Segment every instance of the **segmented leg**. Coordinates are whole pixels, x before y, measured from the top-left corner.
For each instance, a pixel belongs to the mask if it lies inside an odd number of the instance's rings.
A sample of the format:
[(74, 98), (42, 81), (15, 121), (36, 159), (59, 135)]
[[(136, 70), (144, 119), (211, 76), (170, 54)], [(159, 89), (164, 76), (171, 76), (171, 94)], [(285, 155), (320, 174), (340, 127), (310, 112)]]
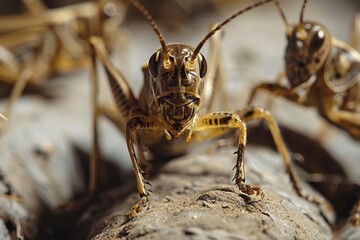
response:
[[(132, 110), (138, 106), (137, 102), (129, 86), (122, 76), (109, 60), (108, 54), (107, 54), (104, 43), (100, 37), (90, 37), (91, 61), (90, 75), (92, 86), (92, 130), (93, 134), (91, 159), (90, 164), (90, 176), (89, 191), (92, 195), (98, 189), (97, 185), (99, 150), (98, 138), (97, 123), (98, 116), (100, 115), (98, 104), (98, 91), (97, 71), (96, 67), (97, 59), (102, 64), (105, 69), (116, 104), (120, 115), (122, 119), (127, 120)], [(123, 124), (118, 122), (117, 122), (117, 127)]]
[[(249, 98), (248, 101), (248, 105), (251, 105), (256, 95), (260, 90), (264, 91), (268, 91), (271, 94), (277, 96), (282, 97), (295, 103), (300, 104), (304, 103), (306, 100), (297, 93), (297, 88), (291, 89), (280, 84), (280, 80), (284, 77), (285, 77), (284, 73), (280, 73), (278, 77), (278, 82), (276, 83), (263, 83), (258, 85), (254, 88), (253, 88)], [(320, 143), (326, 138), (326, 134), (329, 127), (325, 124), (323, 124), (321, 128), (316, 135), (315, 139)], [(266, 107), (266, 109), (271, 109), (272, 107), (271, 105), (273, 101), (271, 97), (267, 102)]]
[[(140, 141), (137, 135), (137, 131), (140, 129), (149, 129), (156, 128), (155, 123), (151, 118), (144, 116), (138, 108), (139, 105), (126, 81), (121, 74), (111, 63), (105, 49), (105, 46), (101, 38), (97, 37), (92, 37), (90, 40), (90, 44), (92, 51), (91, 75), (93, 95), (92, 99), (93, 113), (93, 138), (91, 159), (90, 180), (90, 193), (94, 193), (97, 188), (97, 173), (99, 149), (97, 127), (97, 119), (100, 114), (104, 115), (114, 123), (121, 132), (125, 133), (126, 140), (136, 179), (140, 199), (133, 207), (128, 216), (133, 217), (146, 206), (148, 201), (147, 199), (149, 190), (144, 186), (147, 182), (144, 178), (139, 163), (137, 153), (139, 153), (140, 161), (145, 161), (142, 151)], [(103, 66), (104, 66), (117, 107), (116, 109), (107, 107), (99, 107), (97, 98), (98, 94), (96, 63), (97, 58)], [(137, 146), (138, 151), (136, 152), (133, 145)]]
[[(284, 72), (280, 72), (276, 78), (275, 81), (271, 81), (274, 82), (276, 84), (281, 86), (282, 84), (282, 82), (285, 78), (286, 80), (286, 73)], [(273, 96), (269, 95), (267, 101), (266, 100), (266, 105), (264, 107), (270, 111), (272, 111), (273, 108), (274, 100)]]
[(360, 114), (352, 112), (340, 110), (336, 107), (326, 106), (325, 112), (326, 112), (328, 118), (335, 123), (336, 123), (346, 129), (349, 134), (355, 139), (360, 140)]
[[(101, 105), (99, 106), (98, 107), (99, 115), (101, 115), (105, 117), (109, 120), (116, 126), (119, 131), (125, 135), (125, 128), (127, 120), (123, 118), (123, 117), (114, 106), (105, 105)], [(143, 151), (141, 142), (138, 134), (135, 134), (134, 138), (135, 146), (137, 146), (137, 150), (139, 161), (140, 164), (142, 169), (148, 169), (149, 167), (147, 164), (147, 162)]]
[(133, 134), (136, 134), (138, 130), (151, 129), (160, 128), (156, 124), (152, 118), (144, 116), (137, 116), (132, 118), (127, 122), (126, 127), (125, 135), (128, 149), (129, 153), (132, 163), (135, 174), (137, 184), (138, 192), (140, 196), (140, 200), (134, 205), (131, 211), (127, 216), (131, 218), (136, 216), (139, 211), (140, 211), (147, 205), (149, 192), (145, 184), (150, 184), (144, 179), (142, 170), (140, 168), (139, 163), (134, 147), (134, 141)]
[(261, 119), (265, 120), (268, 125), (274, 141), (276, 146), (279, 153), (282, 157), (284, 165), (286, 171), (289, 175), (291, 182), (295, 190), (299, 196), (305, 199), (318, 205), (319, 205), (323, 202), (314, 197), (305, 193), (302, 188), (300, 180), (295, 170), (291, 160), (291, 157), (284, 141), (277, 123), (273, 117), (270, 112), (260, 107), (250, 107), (239, 112), (239, 114), (244, 121), (247, 122), (252, 120)]
[(204, 115), (195, 123), (194, 134), (194, 139), (198, 141), (205, 138), (210, 138), (197, 133), (200, 131), (209, 131), (211, 137), (219, 136), (229, 131), (229, 128), (236, 128), (240, 130), (240, 134), (238, 144), (238, 148), (235, 153), (237, 154), (236, 173), (234, 178), (241, 191), (250, 195), (253, 194), (260, 195), (262, 198), (264, 195), (262, 191), (259, 187), (254, 187), (245, 184), (244, 160), (243, 159), (244, 150), (246, 142), (246, 127), (245, 123), (252, 120), (261, 119), (265, 120), (268, 125), (279, 153), (282, 157), (286, 172), (289, 174), (290, 180), (297, 194), (301, 197), (317, 205), (321, 204), (323, 202), (310, 195), (306, 194), (303, 190), (298, 176), (292, 164), (291, 158), (281, 134), (278, 126), (275, 120), (269, 112), (262, 108), (258, 107), (249, 107), (249, 108), (233, 113), (216, 113)]
[(360, 40), (360, 13), (358, 13), (355, 17), (353, 22), (352, 33), (351, 31), (350, 42), (349, 40), (350, 46), (351, 46), (355, 49), (360, 50), (359, 48)]
[(281, 85), (277, 83), (261, 83), (253, 88), (251, 92), (250, 96), (248, 100), (247, 105), (251, 105), (255, 97), (258, 93), (260, 91), (267, 91), (276, 96), (280, 96), (285, 98), (296, 103), (300, 103), (303, 101), (299, 95), (293, 90), (287, 87)]
[(225, 132), (227, 128), (238, 129), (239, 131), (239, 135), (237, 151), (234, 153), (237, 155), (237, 159), (235, 167), (236, 171), (234, 179), (236, 184), (241, 191), (249, 195), (254, 195), (259, 196), (263, 199), (264, 194), (260, 188), (245, 184), (244, 156), (244, 152), (246, 144), (247, 134), (247, 129), (245, 123), (241, 117), (234, 113), (221, 113), (217, 113), (207, 114), (199, 118), (196, 122), (194, 128), (194, 133), (196, 138), (196, 131), (208, 131), (212, 132), (212, 136), (220, 135)]
[(99, 114), (98, 105), (98, 98), (99, 92), (97, 76), (96, 61), (97, 57), (96, 59), (95, 44), (91, 52), (90, 76), (91, 86), (92, 115), (92, 122), (91, 126), (92, 134), (92, 140), (90, 157), (89, 172), (89, 180), (88, 191), (90, 195), (95, 194), (98, 189), (98, 169), (99, 163), (98, 163), (100, 155), (99, 150), (98, 130), (97, 126), (97, 122)]

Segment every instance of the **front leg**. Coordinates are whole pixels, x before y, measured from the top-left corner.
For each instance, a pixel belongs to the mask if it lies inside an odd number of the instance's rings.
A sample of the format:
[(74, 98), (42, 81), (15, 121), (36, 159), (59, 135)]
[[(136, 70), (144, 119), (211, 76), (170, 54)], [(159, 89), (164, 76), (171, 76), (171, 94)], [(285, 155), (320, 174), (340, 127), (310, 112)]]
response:
[(247, 122), (252, 120), (261, 119), (265, 120), (268, 125), (274, 141), (276, 146), (279, 153), (282, 157), (284, 165), (286, 171), (289, 175), (293, 187), (299, 196), (317, 205), (319, 205), (323, 202), (304, 192), (302, 188), (300, 180), (296, 172), (292, 163), (290, 154), (287, 148), (280, 131), (279, 127), (277, 123), (273, 117), (270, 112), (260, 107), (249, 107), (239, 112), (239, 114), (244, 121)]
[[(98, 189), (98, 173), (100, 153), (98, 134), (98, 118), (101, 114), (105, 115), (114, 122), (121, 132), (125, 131), (124, 127), (131, 114), (131, 111), (138, 108), (139, 105), (127, 82), (121, 73), (115, 67), (111, 62), (106, 49), (104, 41), (99, 37), (91, 37), (89, 43), (91, 56), (90, 73), (92, 103), (92, 144), (90, 162), (89, 193), (94, 196)], [(98, 73), (97, 64), (99, 62), (104, 67), (111, 90), (117, 107), (117, 111), (99, 107), (99, 99)]]
[(360, 140), (360, 114), (358, 113), (347, 111), (341, 110), (337, 107), (334, 107), (329, 104), (330, 105), (325, 105), (325, 112), (327, 116), (328, 119), (341, 128), (345, 129), (354, 139)]
[(136, 144), (140, 144), (136, 142), (136, 135), (138, 130), (152, 129), (159, 128), (159, 127), (152, 118), (145, 116), (137, 116), (131, 118), (126, 125), (125, 135), (128, 149), (130, 157), (135, 174), (137, 185), (138, 192), (141, 199), (134, 205), (132, 209), (128, 215), (129, 218), (132, 218), (136, 216), (138, 212), (145, 208), (148, 202), (149, 191), (145, 184), (149, 184), (143, 176), (143, 172), (140, 168), (139, 162), (134, 148), (134, 139)]
[[(90, 44), (91, 55), (90, 76), (92, 84), (92, 96), (93, 118), (92, 127), (93, 135), (90, 172), (90, 182), (89, 187), (90, 193), (94, 195), (97, 190), (97, 178), (99, 150), (97, 124), (97, 120), (100, 115), (107, 117), (122, 133), (125, 133), (127, 145), (135, 174), (140, 199), (133, 207), (128, 217), (132, 218), (148, 204), (148, 190), (145, 184), (147, 183), (143, 176), (138, 159), (144, 163), (144, 157), (137, 131), (141, 129), (153, 129), (159, 127), (152, 118), (144, 115), (139, 109), (139, 104), (132, 92), (126, 80), (110, 61), (103, 40), (98, 37), (91, 37), (89, 42)], [(98, 77), (96, 64), (97, 60), (104, 67), (117, 108), (109, 107), (99, 106), (98, 101)], [(137, 153), (134, 148), (134, 144), (137, 148)], [(136, 153), (140, 155), (138, 157)]]
[(263, 198), (264, 194), (262, 190), (258, 187), (254, 187), (250, 185), (245, 184), (244, 155), (247, 137), (247, 129), (244, 121), (240, 117), (240, 116), (234, 113), (227, 113), (223, 112), (221, 113), (217, 113), (207, 114), (198, 119), (195, 124), (194, 131), (210, 131), (211, 135), (216, 136), (220, 135), (226, 132), (229, 128), (238, 129), (239, 131), (239, 135), (237, 151), (235, 152), (237, 155), (237, 159), (235, 167), (236, 171), (234, 179), (236, 184), (241, 191), (249, 195), (253, 195), (254, 194)]
[(253, 88), (251, 92), (250, 96), (248, 100), (247, 105), (251, 105), (255, 97), (258, 93), (260, 91), (266, 91), (270, 92), (270, 94), (277, 96), (279, 96), (287, 99), (293, 102), (300, 104), (305, 100), (301, 98), (301, 97), (297, 92), (297, 91), (288, 87), (282, 85), (278, 83), (261, 83)]

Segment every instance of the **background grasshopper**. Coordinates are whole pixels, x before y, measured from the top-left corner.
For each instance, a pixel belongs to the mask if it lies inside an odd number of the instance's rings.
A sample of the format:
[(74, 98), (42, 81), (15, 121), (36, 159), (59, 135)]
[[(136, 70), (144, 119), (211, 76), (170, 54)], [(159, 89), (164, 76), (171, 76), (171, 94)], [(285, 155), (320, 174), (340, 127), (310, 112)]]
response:
[[(355, 50), (357, 36), (355, 29), (350, 46), (332, 37), (326, 27), (321, 24), (316, 22), (303, 20), (304, 11), (307, 1), (305, 0), (301, 11), (299, 23), (294, 25), (289, 24), (277, 0), (276, 2), (277, 6), (286, 25), (286, 31), (288, 42), (285, 54), (285, 74), (280, 74), (278, 82), (286, 75), (289, 82), (285, 84), (277, 83), (264, 83), (257, 85), (252, 91), (248, 103), (251, 104), (259, 90), (264, 90), (268, 91), (272, 94), (283, 97), (291, 101), (304, 106), (312, 106), (317, 108), (319, 114), (333, 125), (345, 130), (355, 139), (360, 140), (360, 53)], [(355, 26), (359, 26), (358, 22)]]
[[(92, 51), (92, 66), (90, 75), (93, 86), (93, 144), (90, 171), (90, 193), (94, 194), (97, 189), (98, 151), (98, 143), (97, 120), (100, 115), (104, 115), (113, 122), (118, 129), (125, 135), (128, 149), (135, 174), (140, 199), (133, 207), (128, 216), (133, 217), (147, 205), (148, 201), (149, 190), (141, 168), (145, 165), (146, 161), (143, 151), (143, 146), (149, 149), (155, 154), (160, 154), (169, 158), (184, 153), (188, 146), (184, 143), (192, 141), (199, 142), (220, 136), (228, 132), (232, 129), (238, 130), (239, 136), (236, 154), (237, 158), (235, 167), (236, 171), (234, 179), (240, 190), (247, 194), (263, 197), (264, 194), (260, 188), (245, 184), (244, 153), (247, 137), (246, 122), (256, 119), (264, 119), (268, 124), (277, 148), (283, 159), (286, 170), (297, 193), (302, 197), (319, 205), (320, 201), (304, 193), (292, 164), (290, 155), (286, 147), (276, 122), (268, 110), (258, 107), (249, 107), (235, 112), (211, 112), (213, 98), (220, 80), (219, 75), (220, 62), (219, 55), (220, 33), (217, 32), (226, 24), (239, 15), (256, 7), (272, 1), (268, 0), (260, 1), (251, 6), (239, 11), (212, 29), (202, 40), (195, 49), (185, 44), (166, 44), (163, 37), (151, 16), (141, 3), (136, 0), (129, 1), (144, 14), (159, 39), (161, 46), (150, 58), (148, 65), (143, 66), (144, 84), (138, 98), (135, 97), (127, 82), (122, 75), (109, 60), (102, 38), (96, 37), (89, 38)], [(98, 59), (105, 69), (113, 96), (116, 103), (116, 108), (98, 106), (97, 70), (96, 65)], [(199, 51), (210, 37), (212, 46), (209, 61), (209, 69), (205, 58)]]
[[(300, 105), (310, 107), (315, 107), (321, 117), (322, 117), (333, 125), (344, 130), (353, 138), (360, 141), (360, 54), (356, 49), (359, 43), (359, 30), (360, 28), (359, 13), (354, 20), (354, 26), (349, 45), (334, 38), (323, 24), (312, 21), (304, 21), (304, 12), (307, 0), (303, 2), (299, 23), (294, 25), (290, 25), (278, 1), (274, 0), (286, 27), (286, 32), (288, 43), (285, 53), (285, 74), (280, 74), (277, 83), (264, 83), (257, 85), (252, 91), (247, 104), (251, 104), (259, 90), (265, 90), (276, 96), (280, 96)], [(360, 225), (359, 215), (360, 200), (354, 207), (351, 222), (356, 225)], [(279, 82), (286, 76), (288, 80), (287, 84)]]
[(123, 20), (126, 8), (121, 1), (113, 0), (103, 0), (96, 2), (89, 2), (53, 9), (47, 9), (40, 0), (24, 0), (23, 3), (27, 10), (28, 14), (13, 16), (0, 17), (0, 80), (5, 83), (15, 85), (4, 112), (4, 114), (9, 120), (11, 110), (14, 102), (21, 93), (27, 83), (34, 85), (41, 85), (52, 75), (58, 73), (66, 73), (85, 66), (88, 64), (88, 49), (87, 40), (90, 36), (97, 35), (102, 36), (105, 40), (106, 46), (109, 51), (113, 49), (113, 43), (119, 40), (118, 29)]

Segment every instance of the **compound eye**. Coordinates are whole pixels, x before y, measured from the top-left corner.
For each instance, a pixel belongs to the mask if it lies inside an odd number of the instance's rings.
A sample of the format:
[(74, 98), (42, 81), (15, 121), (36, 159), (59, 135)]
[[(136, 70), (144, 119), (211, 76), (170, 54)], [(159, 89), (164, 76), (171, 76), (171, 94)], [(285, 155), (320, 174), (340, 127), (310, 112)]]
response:
[(207, 61), (206, 61), (204, 56), (201, 53), (200, 68), (200, 78), (204, 78), (207, 72)]
[(148, 66), (150, 73), (153, 76), (151, 77), (157, 78), (158, 74), (159, 64), (160, 60), (159, 58), (160, 56), (159, 52), (155, 52), (157, 53), (154, 53), (151, 57), (149, 61)]
[(325, 41), (325, 35), (324, 31), (320, 30), (313, 35), (313, 36), (310, 42), (309, 47), (309, 51), (314, 52), (321, 48), (323, 45)]

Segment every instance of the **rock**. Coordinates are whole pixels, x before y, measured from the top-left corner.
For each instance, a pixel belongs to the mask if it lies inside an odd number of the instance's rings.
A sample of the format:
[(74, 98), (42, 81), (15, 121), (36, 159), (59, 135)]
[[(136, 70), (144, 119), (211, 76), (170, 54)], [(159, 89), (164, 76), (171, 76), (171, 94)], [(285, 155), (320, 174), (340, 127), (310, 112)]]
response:
[[(254, 185), (259, 185), (265, 192), (265, 198), (261, 200), (242, 194), (230, 181), (232, 174), (231, 170), (234, 164), (234, 157), (231, 153), (234, 149), (225, 149), (219, 153), (208, 155), (198, 153), (180, 158), (170, 162), (150, 181), (152, 185), (151, 189), (154, 193), (150, 196), (150, 203), (147, 209), (139, 213), (137, 217), (129, 221), (125, 216), (137, 198), (137, 194), (131, 193), (118, 189), (100, 196), (99, 202), (92, 206), (80, 221), (79, 230), (83, 235), (77, 235), (78, 239), (110, 239), (114, 238), (139, 239), (182, 239), (186, 238), (203, 239), (254, 239), (332, 239), (332, 230), (324, 215), (331, 219), (331, 211), (324, 212), (316, 206), (298, 197), (291, 186), (288, 177), (284, 172), (279, 156), (272, 151), (259, 147), (248, 147), (246, 155), (247, 183)], [(129, 179), (130, 183), (136, 179)], [(307, 187), (307, 191), (312, 191)]]

